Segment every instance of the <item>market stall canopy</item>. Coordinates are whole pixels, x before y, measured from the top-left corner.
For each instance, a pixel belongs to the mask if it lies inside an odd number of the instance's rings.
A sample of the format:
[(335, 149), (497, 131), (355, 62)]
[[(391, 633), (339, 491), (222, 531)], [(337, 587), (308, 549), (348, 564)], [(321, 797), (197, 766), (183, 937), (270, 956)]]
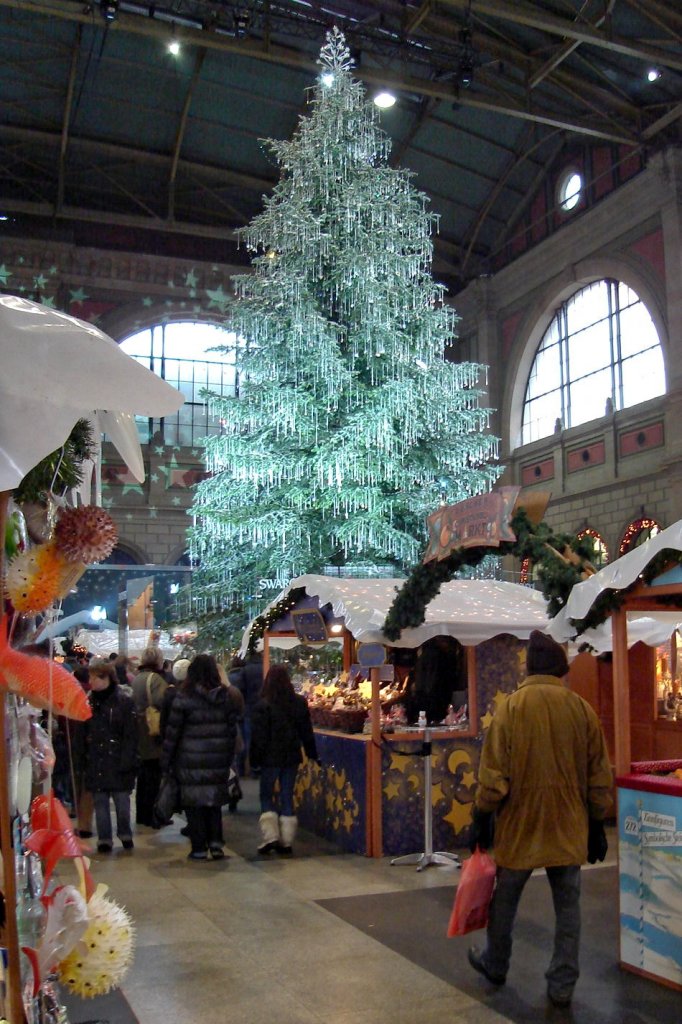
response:
[(0, 295), (0, 338), (2, 365), (0, 380), (0, 492), (16, 488), (26, 474), (45, 457), (62, 445), (79, 419), (90, 418), (96, 429), (105, 430), (138, 480), (144, 480), (144, 467), (134, 422), (134, 414), (160, 417), (177, 411), (184, 399), (179, 392), (124, 352), (115, 341), (93, 325), (46, 306), (16, 296)]
[[(578, 634), (578, 628), (574, 623), (585, 618), (598, 598), (607, 590), (623, 590), (635, 583), (648, 564), (663, 550), (682, 551), (682, 519), (580, 583), (573, 588), (565, 606), (550, 623), (548, 632), (559, 642), (577, 639), (582, 643), (587, 643), (599, 652), (611, 650), (612, 645), (610, 621)], [(628, 612), (628, 645), (640, 641), (654, 646), (664, 642), (675, 629), (682, 627), (682, 611), (678, 610)], [(657, 583), (667, 582), (660, 576), (658, 580), (651, 583), (653, 592)]]
[[(415, 648), (435, 636), (450, 635), (466, 646), (473, 646), (500, 634), (510, 634), (520, 639), (527, 639), (533, 629), (545, 629), (549, 621), (544, 597), (539, 591), (516, 584), (491, 580), (467, 580), (452, 581), (443, 585), (439, 594), (427, 607), (425, 623), (418, 627), (404, 630), (398, 640), (390, 642), (393, 647)], [(344, 578), (307, 574), (292, 580), (265, 611), (279, 603), (293, 589), (304, 588), (307, 596), (318, 596), (320, 607), (330, 603), (335, 618), (343, 618), (347, 628), (358, 641), (387, 643), (381, 628), (397, 591), (406, 581), (401, 579), (372, 578), (368, 579)], [(246, 629), (242, 642), (243, 651), (248, 645), (252, 622)]]

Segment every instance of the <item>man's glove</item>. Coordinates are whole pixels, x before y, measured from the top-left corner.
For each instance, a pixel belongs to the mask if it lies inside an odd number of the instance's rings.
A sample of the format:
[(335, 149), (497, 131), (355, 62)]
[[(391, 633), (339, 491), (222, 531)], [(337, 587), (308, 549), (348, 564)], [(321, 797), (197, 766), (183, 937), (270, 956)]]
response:
[(604, 861), (608, 848), (608, 842), (605, 833), (604, 825), (603, 821), (590, 818), (588, 829), (588, 853), (587, 857), (588, 863), (593, 864), (598, 861), (600, 862)]
[(472, 823), (469, 842), (469, 849), (473, 854), (477, 846), (483, 851), (490, 849), (494, 844), (494, 813), (481, 811), (478, 807), (474, 807)]

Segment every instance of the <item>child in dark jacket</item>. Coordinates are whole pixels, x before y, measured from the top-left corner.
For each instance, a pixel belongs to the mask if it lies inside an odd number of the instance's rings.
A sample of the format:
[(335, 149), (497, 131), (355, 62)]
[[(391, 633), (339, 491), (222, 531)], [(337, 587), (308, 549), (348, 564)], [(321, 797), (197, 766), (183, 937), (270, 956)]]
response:
[(118, 837), (126, 851), (133, 848), (130, 806), (130, 796), (134, 787), (138, 762), (138, 733), (134, 701), (119, 688), (116, 671), (112, 663), (103, 659), (93, 659), (89, 665), (90, 688), (89, 701), (92, 708), (92, 718), (78, 726), (75, 738), (75, 761), (82, 768), (86, 787), (93, 795), (98, 841), (98, 852), (107, 853), (112, 851), (112, 828), (110, 802), (113, 801), (116, 815)]

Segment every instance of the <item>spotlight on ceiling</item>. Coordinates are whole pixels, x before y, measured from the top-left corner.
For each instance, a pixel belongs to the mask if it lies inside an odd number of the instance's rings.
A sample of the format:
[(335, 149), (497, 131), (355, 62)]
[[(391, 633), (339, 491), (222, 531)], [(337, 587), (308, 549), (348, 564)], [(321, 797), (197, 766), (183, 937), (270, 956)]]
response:
[(244, 8), (238, 8), (234, 11), (233, 18), (233, 25), (235, 36), (240, 37), (246, 35), (250, 26), (251, 20), (250, 12)]
[(110, 23), (117, 19), (119, 11), (119, 0), (100, 0), (99, 9), (100, 7), (100, 13), (105, 22)]
[(168, 44), (167, 48), (169, 53), (174, 56), (178, 56), (181, 51), (181, 46), (179, 41), (174, 37), (172, 37)]
[(396, 102), (396, 96), (391, 92), (384, 90), (374, 96), (374, 104), (381, 109), (387, 109), (393, 106)]
[(470, 28), (466, 27), (460, 30), (459, 36), (459, 40), (461, 47), (461, 51), (456, 71), (456, 80), (458, 85), (463, 88), (469, 88), (473, 82), (477, 55), (472, 43)]
[(652, 83), (658, 80), (661, 76), (661, 72), (656, 68), (651, 67), (647, 72), (647, 80)]
[(473, 60), (469, 57), (462, 57), (459, 64), (458, 69), (457, 81), (462, 88), (467, 88), (471, 86), (474, 76), (474, 65)]

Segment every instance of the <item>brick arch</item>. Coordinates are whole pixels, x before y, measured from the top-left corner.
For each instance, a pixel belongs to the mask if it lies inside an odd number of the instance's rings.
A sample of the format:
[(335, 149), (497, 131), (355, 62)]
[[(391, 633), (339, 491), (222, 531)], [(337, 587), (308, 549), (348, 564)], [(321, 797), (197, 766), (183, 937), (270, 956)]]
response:
[(141, 331), (150, 329), (161, 324), (189, 322), (204, 323), (228, 329), (227, 317), (216, 310), (205, 310), (195, 313), (186, 309), (170, 310), (160, 301), (141, 310), (138, 306), (132, 308), (128, 306), (113, 311), (103, 324), (101, 329), (115, 340), (119, 342)]
[(112, 554), (119, 550), (135, 560), (134, 565), (143, 565), (150, 564), (150, 560), (142, 548), (133, 541), (119, 537), (119, 538)]

